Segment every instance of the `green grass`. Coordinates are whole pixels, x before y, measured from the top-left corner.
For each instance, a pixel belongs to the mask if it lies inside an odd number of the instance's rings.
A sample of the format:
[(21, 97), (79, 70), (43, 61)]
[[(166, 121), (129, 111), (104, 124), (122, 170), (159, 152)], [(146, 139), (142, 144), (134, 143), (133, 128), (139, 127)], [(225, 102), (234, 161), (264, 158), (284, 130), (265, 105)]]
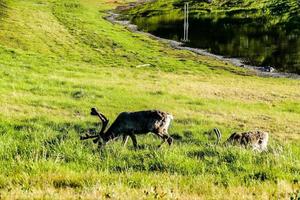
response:
[[(103, 19), (107, 10), (113, 8), (123, 2), (87, 0), (73, 1), (6, 0), (6, 6), (0, 6), (2, 14), (0, 28), (0, 169), (0, 197), (6, 199), (51, 199), (78, 198), (91, 199), (102, 198), (125, 199), (245, 199), (257, 198), (261, 199), (294, 197), (299, 193), (300, 167), (299, 157), (300, 109), (300, 84), (298, 80), (255, 77), (252, 73), (211, 58), (184, 51), (175, 50), (142, 34), (133, 33), (121, 26), (112, 24)], [(148, 109), (160, 109), (172, 113), (175, 119), (169, 132), (177, 137), (173, 147), (164, 146), (158, 150), (159, 139), (150, 135), (137, 137), (142, 149), (134, 151), (131, 143), (123, 149), (120, 141), (111, 142), (103, 152), (99, 152), (91, 141), (80, 141), (78, 137), (90, 128), (99, 129), (99, 122), (89, 115), (89, 108), (96, 106), (112, 121), (121, 111)], [(203, 134), (218, 126), (224, 133), (223, 141), (231, 132), (253, 129), (262, 129), (270, 132), (270, 151), (261, 154), (237, 147), (214, 146)], [(142, 64), (150, 64), (150, 67), (136, 67)]]
[[(239, 23), (250, 23), (261, 22), (271, 27), (277, 24), (281, 24), (297, 31), (300, 23), (300, 3), (296, 0), (264, 0), (260, 1), (250, 0), (213, 0), (211, 4), (205, 1), (191, 0), (185, 2), (190, 2), (190, 17), (195, 18), (200, 18), (204, 19), (206, 18), (217, 21), (229, 21)], [(171, 14), (176, 15), (176, 13), (182, 13), (184, 1), (180, 0), (157, 0), (157, 1), (149, 3), (145, 5), (141, 5), (129, 11), (128, 13), (134, 16), (151, 16)], [(182, 14), (177, 16), (183, 17)]]

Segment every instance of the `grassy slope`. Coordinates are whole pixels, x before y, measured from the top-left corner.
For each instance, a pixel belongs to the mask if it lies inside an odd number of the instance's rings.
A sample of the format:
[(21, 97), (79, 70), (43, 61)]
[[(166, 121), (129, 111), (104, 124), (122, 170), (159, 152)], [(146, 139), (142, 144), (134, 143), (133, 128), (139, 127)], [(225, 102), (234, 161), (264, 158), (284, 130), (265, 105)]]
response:
[[(4, 18), (0, 22), (0, 136), (0, 189), (1, 197), (8, 198), (93, 198), (100, 197), (125, 198), (171, 198), (188, 199), (205, 197), (210, 198), (241, 198), (241, 192), (244, 198), (288, 197), (299, 188), (300, 172), (299, 160), (300, 150), (298, 146), (300, 129), (300, 82), (295, 80), (253, 77), (247, 72), (224, 63), (188, 52), (173, 50), (167, 46), (140, 34), (132, 33), (120, 26), (112, 24), (102, 19), (106, 10), (118, 5), (112, 1), (99, 0), (62, 1), (16, 0), (8, 0)], [(95, 146), (90, 142), (81, 142), (78, 138), (87, 128), (97, 128), (97, 120), (88, 115), (89, 108), (95, 105), (112, 120), (120, 111), (158, 108), (172, 113), (176, 117), (170, 132), (178, 135), (173, 147), (156, 150), (154, 146), (159, 143), (158, 139), (149, 135), (137, 139), (144, 149), (133, 151), (130, 143), (126, 149), (120, 147), (120, 142), (115, 142), (108, 145), (106, 151), (99, 154)], [(234, 147), (211, 147), (202, 134), (216, 126), (220, 127), (226, 137), (234, 130), (263, 129), (271, 132), (270, 152), (261, 154)], [(152, 67), (137, 68), (136, 66), (147, 63)]]
[[(241, 22), (257, 22), (261, 21), (270, 26), (280, 23), (282, 23), (288, 26), (292, 29), (298, 29), (300, 22), (300, 3), (296, 0), (263, 0), (259, 1), (251, 0), (213, 0), (211, 4), (204, 1), (192, 0), (190, 1), (190, 17), (201, 18), (207, 18), (215, 20), (227, 20)], [(146, 6), (142, 5), (128, 12), (135, 15), (151, 16), (164, 13), (165, 14), (180, 12), (183, 8), (184, 1), (180, 0), (158, 0), (153, 3), (146, 4)]]

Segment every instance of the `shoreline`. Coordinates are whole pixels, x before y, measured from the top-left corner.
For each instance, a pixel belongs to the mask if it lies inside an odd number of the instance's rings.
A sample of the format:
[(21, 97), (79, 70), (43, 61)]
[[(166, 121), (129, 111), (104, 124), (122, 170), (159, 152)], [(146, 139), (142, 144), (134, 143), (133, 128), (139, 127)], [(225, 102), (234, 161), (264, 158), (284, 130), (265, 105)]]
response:
[(180, 42), (159, 37), (149, 33), (141, 31), (139, 31), (137, 25), (133, 24), (128, 20), (119, 20), (118, 17), (122, 15), (114, 12), (116, 10), (120, 10), (129, 9), (139, 4), (143, 3), (145, 1), (140, 1), (137, 3), (131, 3), (130, 5), (117, 7), (115, 10), (111, 10), (107, 12), (109, 16), (105, 16), (104, 18), (112, 23), (116, 23), (121, 25), (127, 27), (130, 31), (148, 35), (150, 37), (165, 43), (169, 44), (172, 48), (180, 50), (187, 50), (195, 53), (200, 55), (207, 56), (226, 62), (228, 62), (232, 64), (237, 67), (241, 67), (250, 70), (255, 73), (255, 75), (263, 77), (286, 78), (295, 79), (299, 80), (300, 79), (300, 75), (292, 73), (282, 72), (275, 71), (273, 72), (271, 67), (261, 67), (245, 64), (241, 59), (235, 58), (227, 58), (223, 56), (214, 54), (206, 51), (207, 50), (202, 49), (183, 46), (184, 44)]

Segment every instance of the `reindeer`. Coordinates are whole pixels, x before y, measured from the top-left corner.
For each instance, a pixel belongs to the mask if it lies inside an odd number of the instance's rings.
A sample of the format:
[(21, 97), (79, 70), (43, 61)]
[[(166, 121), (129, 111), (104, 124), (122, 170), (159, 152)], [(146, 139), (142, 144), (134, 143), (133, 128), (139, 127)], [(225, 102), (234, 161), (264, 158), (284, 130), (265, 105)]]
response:
[[(237, 144), (246, 147), (250, 146), (253, 150), (256, 150), (260, 152), (262, 151), (266, 151), (267, 149), (268, 139), (269, 135), (267, 132), (259, 131), (248, 131), (250, 132), (235, 133), (231, 134), (231, 136), (226, 140), (225, 144), (231, 144), (235, 145)], [(219, 143), (221, 137), (221, 133), (219, 129), (218, 128), (214, 128), (214, 131), (217, 137), (217, 139), (216, 143)]]
[(98, 143), (99, 148), (102, 148), (110, 141), (120, 137), (121, 135), (123, 138), (123, 145), (126, 146), (129, 136), (133, 143), (135, 149), (138, 147), (137, 143), (136, 134), (146, 134), (151, 132), (158, 136), (163, 140), (159, 147), (166, 141), (167, 141), (170, 146), (173, 142), (173, 138), (169, 136), (168, 131), (170, 124), (173, 119), (173, 115), (157, 110), (152, 110), (133, 112), (124, 112), (120, 113), (116, 119), (109, 128), (105, 131), (109, 121), (102, 113), (98, 112), (96, 108), (91, 108), (91, 115), (98, 116), (102, 123), (102, 127), (98, 135), (92, 135), (86, 134), (85, 136), (81, 136), (80, 139), (84, 140), (93, 138), (94, 143)]

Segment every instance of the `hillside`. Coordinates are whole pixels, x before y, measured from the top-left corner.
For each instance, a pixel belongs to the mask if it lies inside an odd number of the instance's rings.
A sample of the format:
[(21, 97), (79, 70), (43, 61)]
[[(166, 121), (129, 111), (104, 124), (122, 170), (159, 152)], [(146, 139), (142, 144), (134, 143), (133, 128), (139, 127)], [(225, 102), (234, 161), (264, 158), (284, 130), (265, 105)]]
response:
[(176, 13), (183, 9), (184, 2), (189, 2), (190, 8), (190, 18), (207, 18), (216, 20), (230, 21), (234, 20), (238, 23), (255, 23), (259, 22), (271, 26), (279, 24), (286, 26), (290, 29), (298, 29), (300, 22), (300, 3), (296, 0), (264, 0), (260, 1), (250, 0), (212, 0), (211, 2), (203, 0), (192, 0), (188, 1), (176, 0), (157, 0), (157, 1), (149, 3), (145, 5), (141, 5), (135, 9), (130, 10), (129, 13), (135, 16), (152, 16), (164, 14)]
[[(98, 198), (127, 199), (249, 199), (289, 198), (296, 196), (300, 188), (300, 150), (299, 146), (300, 136), (300, 80), (257, 77), (251, 72), (209, 57), (202, 56), (186, 51), (175, 50), (165, 44), (140, 33), (132, 33), (122, 26), (110, 23), (103, 18), (108, 10), (124, 4), (126, 1), (94, 0), (0, 0), (0, 172), (0, 199), (94, 199)], [(124, 149), (119, 141), (110, 142), (101, 153), (91, 141), (80, 141), (79, 136), (87, 132), (89, 128), (100, 130), (100, 125), (97, 119), (89, 115), (90, 108), (94, 106), (98, 107), (111, 121), (122, 111), (153, 109), (159, 109), (172, 113), (174, 118), (170, 132), (175, 139), (173, 147), (164, 146), (160, 149), (155, 148), (160, 142), (157, 137), (150, 135), (137, 137), (141, 148), (135, 152), (130, 141)], [(270, 146), (268, 152), (260, 153), (233, 146), (216, 145), (204, 135), (215, 127), (221, 128), (224, 142), (231, 132), (260, 129), (270, 132)]]

